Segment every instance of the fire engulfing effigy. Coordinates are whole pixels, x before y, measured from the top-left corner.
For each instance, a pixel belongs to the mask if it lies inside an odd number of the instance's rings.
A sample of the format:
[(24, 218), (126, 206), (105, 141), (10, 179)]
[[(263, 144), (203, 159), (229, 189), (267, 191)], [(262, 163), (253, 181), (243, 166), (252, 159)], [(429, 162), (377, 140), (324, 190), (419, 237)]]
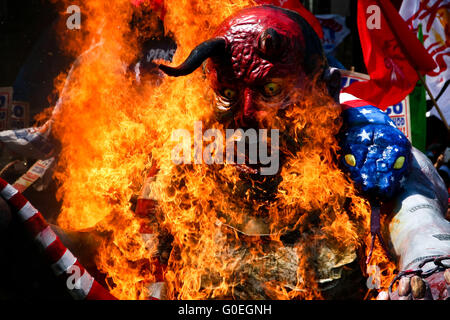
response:
[[(85, 15), (84, 36), (63, 45), (79, 57), (59, 89), (60, 99), (42, 130), (49, 130), (60, 146), (54, 176), (59, 184), (58, 197), (63, 202), (57, 225), (66, 232), (90, 234), (90, 245), (95, 244), (95, 253), (91, 258), (99, 272), (105, 275), (105, 289), (117, 299), (328, 299), (364, 297), (373, 272), (377, 269), (376, 289), (387, 290), (399, 271), (415, 268), (425, 253), (410, 247), (404, 242), (414, 242), (410, 232), (419, 232), (432, 250), (426, 256), (440, 257), (450, 254), (450, 247), (442, 241), (430, 239), (433, 234), (448, 234), (450, 227), (443, 217), (446, 200), (440, 180), (388, 117), (362, 100), (339, 101), (340, 77), (337, 70), (328, 67), (319, 38), (307, 18), (294, 11), (271, 6), (257, 6), (251, 1), (103, 1), (83, 2)], [(176, 43), (176, 51), (143, 53), (143, 43), (170, 35)], [(31, 206), (4, 183), (2, 195), (19, 210)], [(429, 220), (421, 225), (405, 213), (424, 209)], [(273, 164), (265, 161), (261, 149), (271, 161), (277, 161), (274, 171), (263, 175), (262, 170)], [(252, 136), (255, 132), (258, 156), (251, 160)], [(443, 281), (444, 267), (432, 276), (434, 282)], [(73, 262), (60, 267), (62, 275), (72, 266)], [(245, 152), (241, 155), (238, 145), (242, 140)], [(93, 290), (102, 291), (96, 281)], [(31, 208), (27, 219), (36, 213)], [(84, 296), (91, 290), (88, 284)]]

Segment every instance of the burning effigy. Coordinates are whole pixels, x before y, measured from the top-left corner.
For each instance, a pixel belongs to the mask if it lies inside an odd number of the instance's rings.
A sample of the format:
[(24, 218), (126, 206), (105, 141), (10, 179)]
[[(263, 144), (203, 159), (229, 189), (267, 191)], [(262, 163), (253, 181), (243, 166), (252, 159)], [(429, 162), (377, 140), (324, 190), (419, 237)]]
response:
[[(379, 298), (398, 298), (406, 290), (416, 298), (447, 298), (448, 290), (444, 277), (450, 246), (434, 235), (450, 233), (450, 223), (444, 219), (448, 196), (445, 187), (432, 166), (386, 115), (377, 108), (348, 94), (340, 95), (340, 75), (338, 70), (328, 66), (318, 35), (306, 17), (294, 11), (269, 5), (257, 5), (251, 1), (166, 2), (121, 0), (112, 2), (90, 0), (87, 4), (87, 35), (81, 42), (67, 44), (71, 51), (81, 47), (79, 58), (61, 89), (61, 98), (42, 130), (49, 130), (60, 146), (54, 176), (59, 184), (58, 196), (62, 202), (57, 231), (46, 223), (39, 212), (14, 188), (2, 180), (1, 195), (18, 213), (50, 257), (54, 271), (67, 281), (79, 274), (69, 289), (77, 299), (324, 299), (361, 298), (367, 295), (366, 280), (376, 268)], [(169, 56), (153, 51), (151, 56), (141, 56), (142, 42), (161, 35), (159, 16), (164, 15), (164, 30), (175, 39), (177, 48)], [(84, 247), (94, 247), (90, 260), (106, 279), (96, 282), (71, 251), (70, 242), (85, 242)], [(433, 262), (437, 268), (420, 269)]]

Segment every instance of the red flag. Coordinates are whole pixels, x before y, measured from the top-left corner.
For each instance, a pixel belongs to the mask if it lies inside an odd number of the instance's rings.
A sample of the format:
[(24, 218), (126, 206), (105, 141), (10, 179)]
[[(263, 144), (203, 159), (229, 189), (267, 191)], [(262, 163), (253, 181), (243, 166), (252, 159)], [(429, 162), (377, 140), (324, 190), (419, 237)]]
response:
[(388, 0), (359, 0), (357, 18), (358, 27), (365, 64), (371, 80), (363, 82), (355, 82), (342, 91), (367, 101), (383, 110), (392, 105), (396, 104), (405, 98), (414, 88), (418, 80), (417, 71), (424, 75), (437, 67), (434, 61), (417, 38), (409, 29), (407, 25), (393, 6)]
[(255, 0), (255, 2), (262, 5), (266, 4), (268, 5), (272, 5), (276, 6), (295, 11), (301, 15), (312, 27), (319, 37), (321, 39), (323, 39), (323, 32), (322, 28), (318, 19), (300, 3), (300, 0)]

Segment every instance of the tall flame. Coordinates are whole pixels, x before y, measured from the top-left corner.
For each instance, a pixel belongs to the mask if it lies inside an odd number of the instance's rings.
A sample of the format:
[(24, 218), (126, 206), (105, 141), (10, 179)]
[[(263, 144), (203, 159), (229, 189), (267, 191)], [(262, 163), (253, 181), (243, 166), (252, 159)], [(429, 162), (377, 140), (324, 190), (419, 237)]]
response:
[[(275, 198), (269, 201), (260, 199), (252, 194), (259, 185), (248, 186), (240, 179), (234, 166), (176, 165), (171, 161), (171, 152), (176, 143), (170, 139), (174, 129), (186, 129), (192, 133), (194, 121), (214, 118), (212, 105), (214, 97), (200, 70), (186, 77), (165, 79), (160, 85), (145, 83), (137, 86), (126, 68), (138, 54), (138, 46), (129, 24), (133, 10), (130, 0), (104, 1), (84, 1), (81, 7), (87, 18), (82, 26), (85, 37), (63, 44), (71, 52), (88, 49), (70, 76), (70, 83), (66, 86), (60, 112), (56, 115), (54, 133), (62, 148), (55, 177), (60, 183), (58, 195), (63, 204), (57, 224), (69, 230), (96, 230), (101, 234), (102, 242), (96, 261), (98, 269), (104, 273), (111, 293), (120, 299), (144, 299), (151, 294), (149, 284), (156, 281), (157, 271), (152, 267), (152, 259), (158, 252), (158, 240), (142, 237), (142, 220), (131, 211), (130, 198), (139, 193), (150, 170), (156, 163), (159, 171), (152, 183), (150, 192), (158, 204), (154, 220), (158, 226), (153, 232), (173, 235), (173, 247), (165, 274), (168, 299), (199, 299), (229, 297), (265, 297), (281, 299), (315, 299), (323, 297), (317, 285), (321, 275), (316, 266), (331, 258), (329, 248), (339, 256), (364, 248), (364, 243), (369, 243), (369, 207), (367, 202), (356, 195), (354, 187), (336, 165), (337, 142), (334, 136), (340, 128), (339, 109), (328, 97), (312, 91), (285, 114), (291, 126), (281, 119), (274, 119), (282, 132), (292, 137), (299, 150), (292, 153), (283, 167)], [(179, 48), (174, 59), (177, 64), (200, 42), (208, 39), (219, 23), (235, 11), (254, 3), (250, 1), (214, 0), (205, 1), (183, 0), (166, 0), (164, 25), (173, 34)], [(377, 246), (371, 263), (384, 267), (383, 287), (387, 287), (394, 268)], [(289, 246), (283, 244), (282, 235), (295, 230), (299, 231), (300, 240)], [(241, 226), (250, 230), (263, 228), (267, 239), (237, 232)], [(260, 282), (260, 295), (252, 296), (247, 287)], [(221, 128), (220, 124), (208, 120), (211, 127)], [(270, 183), (262, 182), (266, 188)]]

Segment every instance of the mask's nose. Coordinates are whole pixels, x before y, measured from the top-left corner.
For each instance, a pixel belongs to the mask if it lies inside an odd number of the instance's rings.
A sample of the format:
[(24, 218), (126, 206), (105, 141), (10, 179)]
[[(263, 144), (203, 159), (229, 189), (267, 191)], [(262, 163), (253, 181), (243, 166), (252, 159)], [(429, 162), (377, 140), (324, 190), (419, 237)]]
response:
[(246, 127), (253, 128), (257, 127), (258, 124), (256, 116), (257, 112), (257, 107), (255, 101), (255, 92), (249, 88), (245, 88), (243, 94), (242, 102), (242, 106), (235, 119), (237, 125), (244, 128)]

